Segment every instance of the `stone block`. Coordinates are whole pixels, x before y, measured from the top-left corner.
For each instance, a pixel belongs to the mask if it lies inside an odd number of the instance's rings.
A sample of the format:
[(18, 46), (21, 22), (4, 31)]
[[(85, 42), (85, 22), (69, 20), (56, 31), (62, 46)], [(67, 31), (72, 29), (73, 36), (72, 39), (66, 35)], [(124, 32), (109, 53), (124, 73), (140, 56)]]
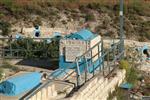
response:
[(35, 100), (41, 100), (41, 95), (42, 95), (40, 90), (37, 94), (37, 99)]
[(46, 93), (47, 92), (45, 88), (43, 88), (42, 91), (42, 100), (47, 100)]
[(49, 97), (53, 96), (52, 95), (52, 87), (50, 86), (48, 86), (48, 92), (47, 90), (48, 96)]
[(92, 80), (91, 79), (92, 85), (92, 86), (97, 83), (98, 79), (97, 77), (95, 78)]
[(37, 100), (37, 96), (35, 94), (32, 98), (32, 100)]

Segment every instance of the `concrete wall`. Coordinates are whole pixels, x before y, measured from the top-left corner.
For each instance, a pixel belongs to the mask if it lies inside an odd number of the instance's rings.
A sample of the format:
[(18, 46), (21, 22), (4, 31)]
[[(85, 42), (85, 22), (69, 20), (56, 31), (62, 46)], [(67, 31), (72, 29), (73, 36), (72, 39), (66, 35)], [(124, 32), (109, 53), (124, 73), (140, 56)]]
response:
[[(61, 40), (60, 41), (60, 47), (59, 45), (60, 49), (59, 47), (60, 56), (65, 56), (66, 62), (74, 62), (77, 55), (79, 55), (77, 56), (81, 55), (87, 51), (86, 46), (87, 48), (87, 44), (86, 41), (80, 40), (67, 39), (63, 39)], [(68, 48), (69, 48), (69, 50), (65, 49)]]
[[(52, 28), (40, 27), (40, 29), (42, 37), (52, 36), (54, 32), (59, 32), (63, 34), (64, 35), (69, 34), (73, 32), (77, 32), (74, 30), (62, 28)], [(31, 28), (23, 28), (23, 32), (25, 36), (31, 36), (31, 38), (34, 34), (34, 29), (36, 28), (33, 27)], [(17, 31), (13, 33), (15, 34), (21, 31), (21, 28), (19, 27), (15, 27), (17, 28), (12, 28), (12, 30), (16, 30)]]
[[(123, 81), (125, 77), (125, 72), (126, 74), (125, 70), (119, 70), (117, 71), (115, 76), (108, 79), (109, 78), (105, 78), (101, 76), (98, 76), (94, 78), (83, 86), (80, 90), (79, 88), (79, 91), (72, 96), (74, 97), (68, 98), (66, 99), (69, 100), (107, 100), (107, 99), (109, 95), (109, 93), (112, 93), (115, 89), (115, 87), (120, 85)], [(65, 98), (64, 100), (66, 100)]]
[[(97, 44), (97, 43), (101, 41), (101, 36), (99, 35), (95, 37), (89, 41), (78, 40), (70, 39), (64, 39), (60, 40), (60, 49), (59, 47), (60, 56), (64, 56), (64, 54), (66, 59), (68, 59), (65, 61), (70, 62), (74, 62), (76, 57), (81, 55), (86, 52), (89, 48), (91, 48)], [(98, 52), (101, 51), (101, 44), (100, 42), (99, 47), (98, 49), (98, 45), (92, 49), (92, 58), (93, 56), (92, 60), (93, 62), (97, 60), (98, 59)], [(91, 58), (91, 53), (90, 51), (87, 55), (88, 58)], [(68, 48), (69, 46), (69, 49), (66, 50), (66, 48)], [(101, 52), (100, 54), (99, 56), (101, 56)]]

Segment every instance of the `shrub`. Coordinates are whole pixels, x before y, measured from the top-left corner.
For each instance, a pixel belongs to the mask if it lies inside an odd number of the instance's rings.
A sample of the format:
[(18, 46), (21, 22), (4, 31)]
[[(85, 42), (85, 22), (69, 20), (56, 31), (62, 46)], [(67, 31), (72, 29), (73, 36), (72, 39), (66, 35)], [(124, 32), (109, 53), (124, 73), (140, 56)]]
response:
[(115, 92), (114, 90), (113, 92), (109, 94), (108, 100), (113, 100), (114, 97), (118, 98), (116, 99), (119, 100), (127, 100), (128, 98), (127, 94), (129, 93), (125, 90), (124, 89), (120, 89), (122, 88), (116, 86), (115, 88)]
[[(125, 69), (126, 71), (126, 81), (132, 84), (135, 84), (137, 82), (138, 78), (138, 72), (135, 67), (135, 63), (133, 61), (131, 65), (128, 61), (124, 60), (121, 60), (120, 63), (119, 68), (121, 69)], [(131, 66), (131, 67), (130, 68), (130, 66)]]
[(95, 17), (93, 13), (90, 13), (86, 15), (85, 18), (86, 21), (94, 21), (95, 19)]
[(72, 3), (77, 1), (79, 0), (66, 0), (66, 2), (68, 2)]
[(20, 14), (19, 13), (23, 12), (23, 8), (19, 3), (18, 5), (18, 1), (12, 0), (0, 0), (0, 3), (6, 6), (8, 11), (10, 11), (12, 15), (13, 13), (14, 15), (14, 16), (18, 17)]
[(128, 70), (130, 65), (129, 66), (129, 62), (125, 60), (121, 60), (119, 66), (120, 69), (123, 69)]
[(97, 10), (98, 9), (99, 9), (101, 5), (99, 4), (101, 3), (89, 3), (87, 6), (88, 8)]
[(128, 11), (129, 13), (136, 14), (143, 16), (145, 16), (143, 15), (149, 16), (149, 12), (148, 14), (149, 9), (149, 5), (142, 2), (142, 0), (138, 0), (134, 1), (134, 2), (129, 4)]
[(7, 69), (14, 67), (8, 63), (9, 62), (4, 61), (1, 67), (2, 68), (7, 68), (5, 69), (9, 68)]
[(2, 13), (0, 13), (0, 18), (4, 17), (5, 15)]
[(0, 30), (2, 30), (2, 33), (1, 31), (0, 35), (6, 36), (10, 34), (9, 33), (11, 32), (11, 24), (5, 21), (0, 21)]
[(4, 63), (3, 61), (3, 66), (2, 64), (1, 68), (6, 69), (11, 69), (13, 71), (18, 72), (20, 69), (17, 67), (12, 65), (5, 61)]
[[(52, 58), (58, 58), (59, 54), (59, 41), (61, 37), (56, 37), (52, 39), (52, 43), (48, 44), (45, 42), (46, 40), (38, 42), (33, 40), (33, 39), (30, 38), (24, 39), (13, 41), (11, 45), (12, 47), (12, 49), (20, 49), (24, 50), (21, 52), (20, 50), (18, 54), (19, 54), (18, 56), (21, 57), (19, 56), (23, 57), (21, 56), (28, 58), (43, 58), (47, 57)], [(10, 55), (8, 54), (11, 52), (6, 52), (8, 53), (4, 53), (6, 54)], [(17, 54), (15, 55), (16, 57), (17, 55)]]
[(150, 33), (149, 33), (145, 32), (147, 33), (143, 33), (146, 38), (150, 40)]
[(12, 7), (13, 0), (0, 0), (0, 4), (1, 3), (5, 5), (10, 8)]
[(66, 25), (67, 23), (67, 21), (63, 20), (62, 21), (61, 20), (62, 24)]
[(41, 17), (37, 17), (34, 21), (33, 24), (34, 26), (39, 25), (41, 26), (42, 25), (42, 21)]
[(102, 28), (102, 27), (103, 26), (99, 25), (95, 27), (95, 32), (101, 35), (100, 32)]
[(54, 37), (52, 40), (52, 42), (48, 48), (47, 50), (50, 51), (48, 53), (49, 57), (58, 59), (59, 55), (59, 40), (62, 38), (60, 37)]
[(0, 68), (0, 81), (3, 77), (3, 74), (4, 72), (2, 68)]
[(137, 84), (136, 83), (138, 80), (138, 72), (133, 65), (130, 69), (130, 71), (131, 72), (127, 73), (126, 77), (126, 81), (133, 84)]

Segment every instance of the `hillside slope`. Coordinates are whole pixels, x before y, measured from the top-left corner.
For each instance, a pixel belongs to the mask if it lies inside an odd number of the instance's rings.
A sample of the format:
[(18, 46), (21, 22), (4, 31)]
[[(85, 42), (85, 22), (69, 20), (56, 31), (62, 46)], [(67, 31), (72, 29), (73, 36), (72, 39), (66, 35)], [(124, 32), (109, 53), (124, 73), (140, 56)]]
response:
[[(51, 2), (48, 0), (42, 0), (44, 1), (36, 0), (0, 0), (0, 19), (1, 23), (0, 25), (3, 26), (2, 24), (10, 23), (12, 28), (11, 32), (16, 32), (15, 27), (23, 27), (25, 28), (32, 27), (37, 24), (44, 27), (61, 28), (69, 29), (78, 30), (84, 27), (88, 28), (95, 32), (104, 36), (109, 36), (117, 38), (119, 34), (119, 7), (117, 0), (112, 0), (112, 2), (109, 2), (109, 0), (105, 0), (105, 2), (102, 0), (97, 0), (91, 2), (90, 0), (68, 0), (64, 2), (63, 0), (56, 0), (56, 2)], [(142, 41), (146, 41), (150, 40), (150, 2), (143, 2), (143, 0), (130, 0), (130, 2), (127, 0), (129, 2), (125, 2), (125, 9), (124, 7), (125, 15), (125, 28), (124, 26), (126, 36), (127, 38)], [(1, 31), (3, 27), (0, 27)]]

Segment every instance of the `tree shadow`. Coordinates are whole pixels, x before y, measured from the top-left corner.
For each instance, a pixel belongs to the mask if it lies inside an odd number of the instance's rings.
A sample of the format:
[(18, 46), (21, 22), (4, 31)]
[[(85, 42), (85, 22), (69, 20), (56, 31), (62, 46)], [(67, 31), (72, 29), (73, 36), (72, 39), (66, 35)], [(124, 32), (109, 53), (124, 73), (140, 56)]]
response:
[(58, 60), (44, 59), (24, 59), (22, 60), (17, 63), (16, 64), (16, 65), (20, 65), (31, 66), (37, 68), (41, 68), (50, 70), (54, 70), (58, 68), (58, 62), (59, 64)]

